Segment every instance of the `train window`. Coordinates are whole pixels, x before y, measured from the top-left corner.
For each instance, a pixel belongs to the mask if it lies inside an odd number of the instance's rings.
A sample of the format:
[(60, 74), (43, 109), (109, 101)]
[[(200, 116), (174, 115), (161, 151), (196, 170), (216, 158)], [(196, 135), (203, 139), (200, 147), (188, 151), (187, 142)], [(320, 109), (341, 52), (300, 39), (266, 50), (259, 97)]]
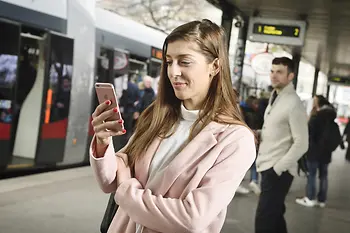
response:
[(0, 54), (0, 122), (7, 123), (11, 123), (12, 121), (12, 111), (11, 107), (13, 100), (13, 86), (16, 78), (17, 62), (18, 56), (6, 54)]
[(149, 75), (154, 78), (158, 78), (156, 77), (160, 76), (160, 73), (162, 61), (157, 59), (151, 58), (149, 64)]
[(71, 93), (72, 65), (63, 64), (59, 62), (53, 62), (50, 67), (50, 82), (47, 99), (47, 103), (51, 104), (51, 114), (45, 119), (45, 123), (53, 122), (67, 118), (69, 113), (70, 97)]
[(16, 78), (17, 65), (18, 57), (17, 55), (5, 54), (0, 54), (0, 84), (1, 88), (12, 88)]
[(0, 123), (6, 123), (8, 124), (12, 122), (12, 116), (14, 100), (14, 92), (17, 74), (17, 69), (19, 49), (19, 41), (20, 29), (19, 25), (12, 23), (7, 22), (0, 19), (0, 35), (7, 35), (0, 38), (0, 100)]
[[(122, 96), (122, 91), (127, 88), (127, 82), (130, 64), (129, 53), (126, 51), (118, 49), (113, 50), (111, 49), (100, 47), (100, 55), (97, 61), (97, 68), (98, 82), (106, 82), (114, 84), (114, 85), (118, 99)], [(98, 102), (96, 98), (94, 108), (97, 106)]]
[(73, 42), (59, 36), (52, 36), (51, 42), (51, 46), (49, 74), (49, 83), (47, 93), (46, 104), (47, 108), (45, 112), (45, 117), (44, 121), (46, 124), (52, 122), (59, 121), (68, 118), (71, 93), (72, 71), (73, 70), (72, 61)]

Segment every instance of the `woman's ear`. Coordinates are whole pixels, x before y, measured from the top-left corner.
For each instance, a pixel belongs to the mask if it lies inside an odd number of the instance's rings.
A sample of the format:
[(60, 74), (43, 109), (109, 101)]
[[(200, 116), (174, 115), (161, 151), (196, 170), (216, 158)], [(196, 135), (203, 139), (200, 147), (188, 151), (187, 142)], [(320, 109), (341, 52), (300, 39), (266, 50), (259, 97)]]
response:
[(215, 58), (213, 62), (211, 64), (211, 77), (214, 77), (219, 73), (220, 69), (220, 62), (218, 58)]

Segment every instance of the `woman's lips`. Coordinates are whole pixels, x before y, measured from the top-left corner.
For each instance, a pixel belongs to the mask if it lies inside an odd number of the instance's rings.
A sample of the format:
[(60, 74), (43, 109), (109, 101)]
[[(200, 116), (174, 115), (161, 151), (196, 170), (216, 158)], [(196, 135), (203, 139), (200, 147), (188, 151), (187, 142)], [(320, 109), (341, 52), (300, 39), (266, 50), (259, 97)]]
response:
[(173, 84), (174, 88), (182, 88), (186, 86), (187, 84), (183, 82), (174, 82)]

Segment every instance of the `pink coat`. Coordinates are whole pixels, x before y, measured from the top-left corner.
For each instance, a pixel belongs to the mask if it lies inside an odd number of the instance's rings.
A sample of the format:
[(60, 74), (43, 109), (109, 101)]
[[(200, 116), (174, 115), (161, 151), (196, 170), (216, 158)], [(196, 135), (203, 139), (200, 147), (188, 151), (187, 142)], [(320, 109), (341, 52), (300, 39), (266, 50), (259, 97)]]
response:
[(148, 188), (148, 171), (153, 156), (160, 144), (160, 138), (154, 141), (144, 155), (142, 159), (135, 164), (135, 177), (125, 181), (117, 188), (116, 183), (117, 162), (113, 145), (110, 144), (103, 158), (96, 159), (93, 155), (93, 144), (90, 149), (90, 161), (96, 178), (102, 190), (107, 193), (116, 191), (115, 200), (120, 205), (107, 233), (135, 233), (137, 222), (144, 227), (143, 233), (185, 233), (190, 232), (213, 233), (219, 233), (224, 223), (228, 206), (245, 175), (255, 160), (256, 153), (253, 133), (243, 126), (230, 126), (211, 122), (179, 153), (169, 165), (156, 186)]

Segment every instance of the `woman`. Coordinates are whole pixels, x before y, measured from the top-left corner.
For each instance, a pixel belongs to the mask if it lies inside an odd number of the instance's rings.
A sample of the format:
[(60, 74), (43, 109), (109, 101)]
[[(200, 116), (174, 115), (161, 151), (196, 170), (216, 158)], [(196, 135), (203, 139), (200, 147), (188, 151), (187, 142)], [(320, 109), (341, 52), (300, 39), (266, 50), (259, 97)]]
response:
[[(326, 206), (328, 186), (328, 167), (331, 161), (332, 153), (341, 142), (341, 138), (338, 125), (334, 122), (336, 117), (336, 112), (333, 106), (329, 103), (327, 99), (321, 95), (316, 95), (314, 98), (314, 104), (313, 109), (316, 109), (311, 114), (308, 125), (309, 125), (309, 148), (307, 154), (307, 166), (309, 174), (307, 178), (306, 195), (305, 197), (296, 199), (296, 203), (308, 207), (313, 207), (318, 206), (323, 208)], [(317, 170), (319, 173), (319, 191), (316, 196), (316, 180)]]
[(93, 114), (93, 124), (95, 132), (90, 151), (90, 161), (96, 177), (102, 190), (107, 193), (116, 191), (115, 200), (119, 206), (108, 232), (113, 233), (145, 233), (156, 232), (173, 233), (196, 232), (219, 233), (224, 223), (228, 204), (232, 199), (237, 188), (255, 159), (255, 147), (253, 134), (243, 122), (234, 92), (231, 85), (225, 35), (223, 29), (208, 20), (190, 22), (175, 29), (165, 40), (163, 48), (163, 58), (161, 76), (156, 100), (140, 115), (134, 134), (125, 147), (115, 154), (110, 137), (126, 133), (113, 130), (117, 122), (102, 122), (115, 112), (104, 110), (110, 102), (99, 105)]

